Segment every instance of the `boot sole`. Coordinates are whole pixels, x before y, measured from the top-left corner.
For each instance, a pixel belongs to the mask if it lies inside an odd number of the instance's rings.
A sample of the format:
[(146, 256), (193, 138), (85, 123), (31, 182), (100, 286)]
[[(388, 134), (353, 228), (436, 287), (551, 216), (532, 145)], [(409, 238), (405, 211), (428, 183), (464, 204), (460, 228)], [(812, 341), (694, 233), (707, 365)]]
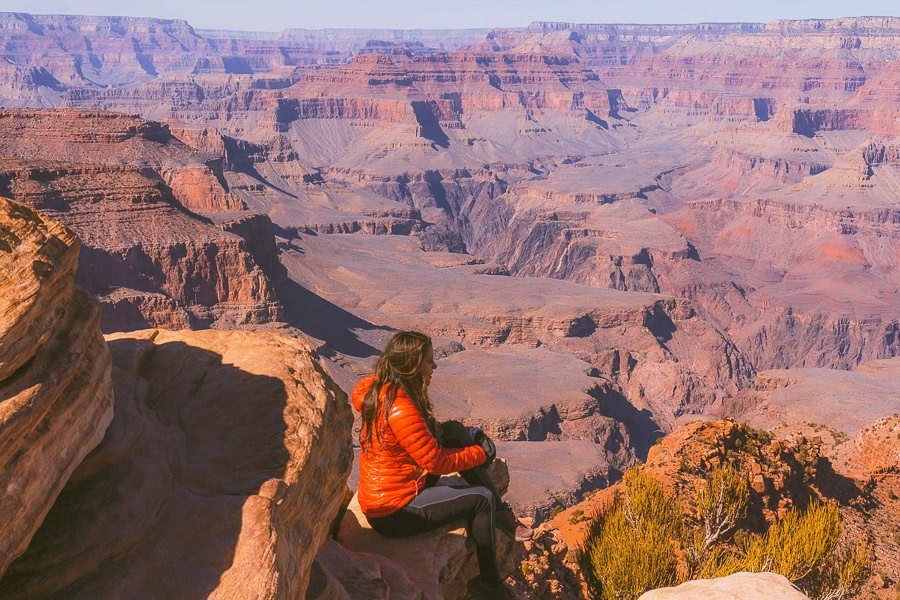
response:
[(527, 537), (516, 535), (499, 528), (496, 530), (500, 532), (505, 536), (513, 538), (516, 542), (520, 542), (529, 541), (533, 539), (533, 534)]

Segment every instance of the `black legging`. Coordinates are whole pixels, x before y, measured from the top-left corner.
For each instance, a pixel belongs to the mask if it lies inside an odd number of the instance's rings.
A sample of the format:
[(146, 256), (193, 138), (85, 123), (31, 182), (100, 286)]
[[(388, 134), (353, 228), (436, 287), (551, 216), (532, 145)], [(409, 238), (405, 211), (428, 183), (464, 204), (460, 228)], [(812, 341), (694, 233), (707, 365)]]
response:
[[(385, 517), (366, 517), (373, 529), (388, 537), (402, 537), (424, 532), (459, 518), (467, 519), (469, 536), (475, 543), (481, 579), (493, 584), (501, 581), (496, 559), (495, 540), (495, 512), (501, 500), (484, 466), (479, 466), (459, 474), (471, 485), (435, 486), (441, 476), (428, 474), (425, 487), (403, 508)], [(448, 421), (441, 425), (441, 444), (446, 447), (456, 448), (474, 445), (466, 427), (456, 421)]]

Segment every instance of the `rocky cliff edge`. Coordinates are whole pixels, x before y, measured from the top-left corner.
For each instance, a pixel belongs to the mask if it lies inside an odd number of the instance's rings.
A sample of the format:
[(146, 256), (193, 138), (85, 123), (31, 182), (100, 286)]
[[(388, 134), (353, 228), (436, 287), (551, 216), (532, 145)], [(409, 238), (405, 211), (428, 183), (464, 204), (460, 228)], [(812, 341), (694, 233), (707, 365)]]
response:
[(173, 332), (152, 330), (102, 337), (98, 301), (73, 285), (81, 242), (69, 229), (24, 206), (0, 198), (0, 511), (4, 524), (0, 536), (0, 598), (64, 597), (69, 598), (147, 597), (288, 599), (304, 596), (313, 560), (343, 499), (353, 457), (350, 440), (352, 417), (347, 397), (329, 377), (311, 348), (303, 341), (283, 335), (233, 331)]
[(113, 399), (110, 377), (110, 355), (100, 331), (100, 309), (97, 301), (73, 284), (80, 246), (78, 238), (68, 229), (22, 206), (0, 197), (0, 513), (4, 524), (0, 531), (0, 577), (13, 559), (22, 553), (76, 466), (100, 441), (112, 417)]
[(350, 445), (351, 415), (346, 396), (323, 370), (309, 346), (300, 340), (277, 334), (229, 331), (174, 332), (147, 330), (107, 337), (112, 352), (116, 413), (102, 443), (76, 470), (26, 552), (10, 568), (0, 584), (0, 597), (11, 598), (183, 597), (285, 599), (303, 596), (313, 559), (339, 507), (353, 456)]

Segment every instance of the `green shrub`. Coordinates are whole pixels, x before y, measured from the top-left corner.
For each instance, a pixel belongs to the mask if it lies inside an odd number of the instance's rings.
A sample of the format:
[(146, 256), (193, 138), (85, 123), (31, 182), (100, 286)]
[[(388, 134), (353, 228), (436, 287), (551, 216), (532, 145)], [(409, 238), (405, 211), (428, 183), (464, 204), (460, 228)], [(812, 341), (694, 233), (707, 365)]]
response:
[(824, 568), (813, 576), (807, 578), (804, 587), (811, 597), (821, 600), (838, 600), (853, 597), (870, 572), (870, 561), (872, 553), (872, 548), (869, 544), (862, 542), (837, 554), (825, 563)]
[(746, 479), (729, 465), (725, 464), (715, 468), (699, 492), (697, 498), (697, 506), (700, 518), (704, 525), (704, 532), (703, 547), (708, 548), (731, 532), (739, 519), (743, 518), (746, 514), (749, 497), (749, 492)]
[(832, 556), (837, 547), (842, 527), (840, 513), (835, 505), (813, 502), (805, 513), (801, 514), (798, 510), (793, 509), (787, 513), (783, 519), (771, 526), (766, 535), (755, 538), (748, 547), (742, 564), (743, 570), (754, 572), (768, 571), (780, 574), (794, 582), (800, 582), (808, 578), (821, 568), (827, 559)]
[(640, 468), (634, 468), (624, 476), (625, 490), (594, 516), (585, 544), (578, 553), (587, 584), (590, 597), (595, 600), (634, 600), (648, 590), (672, 585), (678, 581), (677, 572), (678, 563), (674, 542), (681, 538), (683, 526), (679, 508), (666, 495), (658, 482), (644, 473)]
[(574, 525), (581, 521), (584, 514), (583, 510), (579, 509), (575, 509), (571, 514), (568, 521), (570, 525)]
[(749, 495), (745, 479), (730, 466), (724, 465), (713, 470), (698, 492), (697, 503), (700, 526), (689, 531), (679, 506), (667, 496), (659, 483), (638, 467), (625, 474), (623, 490), (590, 520), (584, 544), (576, 553), (592, 600), (634, 600), (648, 590), (678, 584), (686, 579), (721, 577), (742, 571), (779, 573), (800, 586), (816, 600), (838, 600), (848, 597), (858, 589), (868, 572), (871, 546), (863, 544), (838, 552), (843, 520), (836, 505), (813, 501), (804, 512), (793, 509), (760, 536), (735, 527), (746, 513)]

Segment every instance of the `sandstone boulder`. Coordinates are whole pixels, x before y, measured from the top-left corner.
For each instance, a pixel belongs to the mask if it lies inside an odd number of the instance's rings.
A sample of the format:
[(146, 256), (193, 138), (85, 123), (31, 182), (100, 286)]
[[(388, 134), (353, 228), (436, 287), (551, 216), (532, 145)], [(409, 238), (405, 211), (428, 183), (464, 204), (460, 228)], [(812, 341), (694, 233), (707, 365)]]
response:
[(783, 576), (772, 573), (749, 573), (741, 572), (724, 578), (690, 581), (676, 587), (653, 590), (642, 595), (638, 600), (768, 600), (776, 598), (780, 600), (808, 600), (807, 596), (802, 593)]
[(23, 552), (74, 469), (101, 440), (111, 418), (113, 405), (109, 353), (100, 331), (100, 310), (97, 302), (73, 283), (80, 244), (73, 232), (27, 208), (0, 198), (0, 513), (4, 525), (0, 530), (0, 577), (13, 559)]
[(423, 596), (421, 590), (409, 577), (402, 567), (387, 556), (365, 552), (351, 552), (330, 538), (323, 546), (316, 558), (311, 575), (306, 600), (364, 600), (388, 599), (393, 600), (420, 600)]
[(26, 553), (14, 563), (0, 585), (0, 597), (277, 599), (304, 597), (311, 566), (340, 504), (351, 464), (351, 415), (345, 394), (331, 381), (306, 343), (283, 335), (234, 331), (170, 332), (151, 330), (110, 336), (117, 413), (101, 445), (79, 466)]
[[(355, 496), (342, 521), (337, 543), (329, 541), (316, 558), (307, 600), (327, 600), (345, 598), (332, 586), (335, 579), (351, 600), (389, 599), (394, 600), (460, 600), (465, 597), (467, 581), (478, 574), (474, 544), (468, 541), (463, 522), (455, 522), (420, 535), (393, 539), (385, 537), (370, 529)], [(504, 577), (510, 575), (522, 545), (499, 533), (497, 537), (498, 560)], [(505, 462), (499, 459), (491, 466), (490, 473), (496, 487), (504, 495), (509, 486), (509, 472)], [(457, 477), (443, 478), (440, 484), (456, 483)]]

